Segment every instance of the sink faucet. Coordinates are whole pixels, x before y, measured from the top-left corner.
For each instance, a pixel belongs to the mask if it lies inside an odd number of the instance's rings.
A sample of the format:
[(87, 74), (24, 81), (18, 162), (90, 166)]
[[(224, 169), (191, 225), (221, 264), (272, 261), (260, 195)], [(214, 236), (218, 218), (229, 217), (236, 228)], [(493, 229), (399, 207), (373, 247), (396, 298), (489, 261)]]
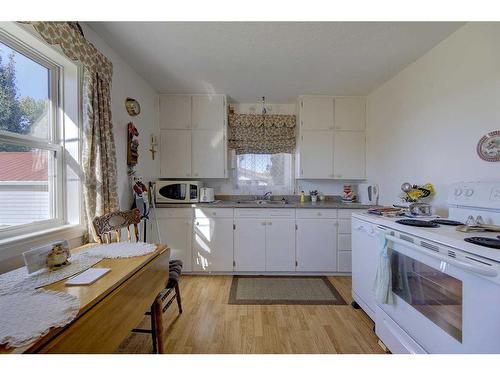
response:
[(269, 191), (264, 194), (262, 199), (265, 200), (271, 200), (271, 197), (272, 193), (273, 192)]

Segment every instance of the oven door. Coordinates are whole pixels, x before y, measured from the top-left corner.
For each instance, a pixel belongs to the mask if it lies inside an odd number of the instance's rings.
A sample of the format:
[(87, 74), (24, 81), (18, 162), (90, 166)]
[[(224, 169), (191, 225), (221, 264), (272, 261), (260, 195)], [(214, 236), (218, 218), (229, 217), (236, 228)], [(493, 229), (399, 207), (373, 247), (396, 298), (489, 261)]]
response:
[(157, 186), (156, 197), (156, 202), (171, 203), (178, 203), (189, 202), (190, 193), (188, 189), (189, 185), (184, 182), (174, 182), (170, 183), (163, 183)]
[(385, 235), (389, 242), (389, 250), (391, 258), (392, 290), (395, 300), (394, 304), (379, 304), (380, 308), (428, 353), (500, 353), (500, 290), (496, 266), (473, 261), (469, 262), (452, 258), (390, 235)]

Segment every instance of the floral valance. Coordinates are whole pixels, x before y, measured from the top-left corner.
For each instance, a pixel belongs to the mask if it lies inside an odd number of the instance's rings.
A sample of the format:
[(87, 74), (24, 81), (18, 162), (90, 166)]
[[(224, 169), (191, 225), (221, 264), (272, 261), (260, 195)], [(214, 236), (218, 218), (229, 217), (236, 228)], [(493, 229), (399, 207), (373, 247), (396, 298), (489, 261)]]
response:
[(250, 114), (237, 114), (235, 113), (228, 116), (229, 132), (228, 140), (229, 148), (235, 149), (237, 154), (243, 154), (247, 153), (262, 154), (291, 153), (295, 152), (296, 138), (295, 132), (296, 124), (296, 119), (295, 115), (272, 115)]
[(88, 71), (99, 74), (99, 78), (110, 83), (112, 79), (112, 71), (113, 67), (111, 61), (99, 51), (92, 43), (88, 42), (80, 32), (70, 22), (60, 22), (31, 21), (22, 23), (31, 25), (46, 42), (52, 45), (58, 45), (66, 56), (72, 60), (80, 62)]

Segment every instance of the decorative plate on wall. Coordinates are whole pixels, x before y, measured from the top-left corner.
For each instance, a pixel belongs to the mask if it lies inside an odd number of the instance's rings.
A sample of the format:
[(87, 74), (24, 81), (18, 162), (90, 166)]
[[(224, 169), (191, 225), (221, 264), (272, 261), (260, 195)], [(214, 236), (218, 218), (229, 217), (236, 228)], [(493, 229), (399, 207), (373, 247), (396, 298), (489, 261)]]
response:
[(125, 104), (126, 108), (127, 111), (130, 116), (137, 116), (140, 112), (141, 110), (140, 105), (135, 99), (131, 98), (126, 98)]
[(487, 134), (480, 139), (477, 146), (477, 152), (481, 159), (491, 162), (496, 162), (500, 161), (500, 131), (494, 131)]

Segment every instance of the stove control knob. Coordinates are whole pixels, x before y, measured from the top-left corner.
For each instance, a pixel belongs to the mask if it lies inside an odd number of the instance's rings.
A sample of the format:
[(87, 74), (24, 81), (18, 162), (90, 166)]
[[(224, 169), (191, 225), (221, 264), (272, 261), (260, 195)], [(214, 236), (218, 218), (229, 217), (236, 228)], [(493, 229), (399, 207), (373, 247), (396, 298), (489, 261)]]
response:
[(465, 192), (465, 196), (470, 197), (473, 195), (474, 191), (473, 189), (467, 189)]
[(462, 195), (462, 189), (458, 188), (456, 188), (454, 192), (455, 197), (456, 196), (458, 196)]

